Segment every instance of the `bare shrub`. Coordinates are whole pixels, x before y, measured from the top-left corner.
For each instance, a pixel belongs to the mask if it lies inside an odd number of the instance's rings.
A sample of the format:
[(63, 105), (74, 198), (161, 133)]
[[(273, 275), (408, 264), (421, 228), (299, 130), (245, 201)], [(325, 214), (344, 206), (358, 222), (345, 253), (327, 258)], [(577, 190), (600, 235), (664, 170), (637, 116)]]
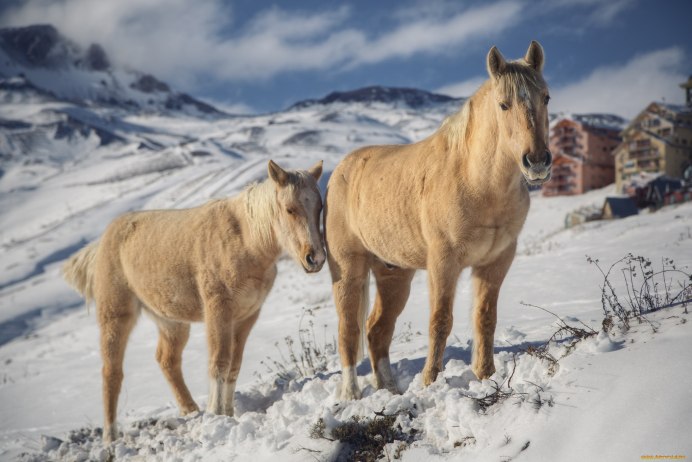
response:
[[(548, 373), (553, 376), (559, 368), (559, 360), (571, 354), (578, 343), (585, 339), (596, 335), (597, 331), (580, 321), (582, 327), (569, 324), (562, 318), (553, 312), (542, 307), (522, 302), (519, 302), (525, 306), (539, 309), (552, 315), (558, 320), (557, 325), (558, 328), (546, 342), (538, 346), (529, 346), (524, 351), (528, 354), (548, 362)], [(549, 350), (551, 345), (556, 345), (564, 348), (562, 355), (556, 358)]]
[[(317, 338), (313, 319), (314, 315), (311, 309), (303, 308), (298, 327), (298, 346), (294, 348), (295, 342), (292, 336), (288, 335), (284, 339), (285, 354), (279, 342), (274, 343), (278, 353), (279, 359), (275, 359), (269, 356), (261, 362), (270, 373), (276, 374), (279, 380), (286, 382), (291, 380), (313, 376), (317, 373), (326, 371), (329, 357), (336, 353), (336, 342), (334, 338), (327, 340), (327, 324), (324, 325), (323, 337), (321, 341)], [(304, 322), (308, 316), (307, 324)]]
[(417, 432), (414, 428), (407, 433), (403, 431), (401, 425), (395, 424), (399, 415), (405, 415), (410, 419), (414, 418), (409, 410), (403, 410), (391, 415), (384, 414), (384, 410), (374, 413), (374, 417), (368, 418), (356, 415), (332, 429), (327, 437), (324, 421), (320, 418), (312, 427), (310, 433), (311, 438), (320, 438), (342, 443), (338, 453), (335, 458), (336, 461), (355, 461), (374, 462), (381, 459), (385, 454), (385, 446), (391, 443), (400, 442), (393, 454), (395, 460), (400, 458), (402, 452), (413, 440)]
[[(601, 288), (601, 301), (605, 318), (602, 326), (607, 330), (613, 327), (616, 320), (623, 330), (629, 329), (631, 321), (646, 322), (654, 326), (646, 319), (645, 314), (671, 307), (682, 305), (685, 312), (692, 301), (692, 276), (683, 269), (677, 267), (672, 259), (665, 257), (661, 258), (661, 267), (657, 269), (650, 259), (630, 253), (614, 263), (605, 271), (600, 265), (600, 261), (589, 256), (586, 257), (587, 261), (597, 267), (603, 277), (603, 282)], [(614, 279), (619, 269), (622, 276), (625, 287), (624, 293), (617, 291), (614, 286)]]

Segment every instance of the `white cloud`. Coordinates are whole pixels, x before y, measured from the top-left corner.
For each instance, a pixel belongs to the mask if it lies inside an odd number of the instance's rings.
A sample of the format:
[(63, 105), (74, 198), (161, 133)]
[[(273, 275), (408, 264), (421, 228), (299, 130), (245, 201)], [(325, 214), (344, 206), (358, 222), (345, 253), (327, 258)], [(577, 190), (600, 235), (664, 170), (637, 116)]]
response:
[(423, 14), (425, 4), (417, 6), (421, 12), (417, 19), (399, 19), (399, 24), (373, 35), (346, 25), (350, 12), (347, 7), (316, 12), (288, 12), (277, 7), (262, 11), (246, 24), (234, 26), (232, 11), (220, 0), (129, 0), (107, 1), (81, 0), (27, 0), (18, 7), (5, 11), (2, 25), (24, 25), (36, 23), (51, 23), (67, 36), (84, 45), (94, 42), (101, 43), (115, 62), (153, 73), (182, 87), (194, 87), (209, 76), (227, 82), (272, 78), (278, 74), (298, 71), (341, 70), (396, 58), (404, 58), (417, 53), (445, 53), (465, 46), (474, 39), (491, 37), (499, 34), (520, 19), (521, 0), (503, 0), (487, 5), (461, 10), (459, 4), (449, 3), (445, 6), (446, 14)]
[(572, 8), (572, 9), (586, 14), (587, 25), (606, 26), (612, 23), (621, 13), (635, 4), (637, 0), (610, 0), (606, 1), (602, 0), (548, 0), (541, 7), (551, 9), (560, 9), (564, 10)]
[(492, 4), (463, 11), (445, 18), (425, 18), (414, 21), (409, 21), (395, 29), (367, 43), (353, 58), (354, 64), (377, 62), (395, 57), (405, 57), (424, 52), (435, 53), (463, 46), (473, 39), (484, 38), (496, 36), (516, 23), (519, 19), (522, 6), (518, 1), (501, 1)]
[(633, 117), (652, 101), (664, 99), (669, 102), (683, 103), (684, 95), (678, 84), (688, 79), (684, 73), (685, 55), (681, 48), (673, 47), (636, 56), (624, 64), (597, 68), (584, 78), (560, 87), (551, 89), (551, 111), (586, 112), (603, 112), (614, 113), (629, 118)]
[(478, 76), (463, 81), (446, 85), (435, 89), (435, 92), (455, 97), (469, 97), (489, 78), (485, 76)]
[[(525, 20), (527, 4), (520, 0), (502, 0), (467, 8), (457, 2), (438, 0), (431, 4), (421, 1), (392, 11), (393, 26), (381, 28), (376, 34), (348, 25), (351, 11), (346, 7), (314, 12), (288, 11), (275, 7), (263, 10), (244, 24), (235, 24), (232, 10), (221, 0), (129, 0), (107, 1), (81, 0), (26, 0), (16, 8), (6, 10), (0, 22), (4, 25), (23, 25), (37, 23), (52, 23), (67, 36), (84, 45), (94, 42), (102, 44), (114, 62), (149, 72), (189, 91), (204, 85), (210, 79), (231, 84), (241, 81), (266, 80), (283, 73), (296, 72), (338, 71), (418, 54), (443, 54), (461, 50), (480, 38), (490, 40)], [(680, 100), (681, 94), (676, 84), (683, 79), (683, 51), (677, 47), (637, 56), (624, 65), (599, 68), (583, 79), (553, 90), (553, 109), (614, 112), (631, 117), (649, 101), (655, 99)], [(603, 26), (636, 0), (555, 0), (550, 8), (587, 12), (594, 21)], [(470, 96), (486, 77), (480, 76), (442, 87), (436, 91), (457, 96)]]

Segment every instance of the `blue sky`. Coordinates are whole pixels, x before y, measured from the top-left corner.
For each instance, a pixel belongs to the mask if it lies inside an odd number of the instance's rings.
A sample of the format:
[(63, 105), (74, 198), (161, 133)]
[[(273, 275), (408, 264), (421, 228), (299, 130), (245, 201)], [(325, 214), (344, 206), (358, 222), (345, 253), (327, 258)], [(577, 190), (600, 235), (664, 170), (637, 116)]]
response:
[(448, 0), (360, 1), (345, 2), (308, 0), (289, 2), (199, 0), (5, 0), (0, 13), (0, 24), (6, 26), (53, 22), (65, 35), (82, 44), (101, 43), (115, 62), (152, 73), (178, 88), (232, 110), (258, 112), (280, 110), (301, 99), (320, 97), (334, 90), (345, 90), (370, 85), (406, 86), (467, 96), (485, 79), (485, 57), (490, 46), (497, 45), (507, 58), (522, 57), (531, 39), (541, 41), (546, 53), (545, 76), (552, 90), (552, 110), (613, 112), (630, 118), (650, 100), (683, 101), (683, 93), (676, 85), (692, 74), (692, 0), (540, 0), (452, 1)]

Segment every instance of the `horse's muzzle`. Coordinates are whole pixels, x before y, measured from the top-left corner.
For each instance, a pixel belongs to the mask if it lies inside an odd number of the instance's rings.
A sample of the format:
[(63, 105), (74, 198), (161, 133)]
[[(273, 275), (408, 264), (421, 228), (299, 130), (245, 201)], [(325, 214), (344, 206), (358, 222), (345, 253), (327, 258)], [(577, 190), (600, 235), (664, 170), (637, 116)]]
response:
[(302, 262), (304, 269), (307, 273), (312, 273), (319, 272), (323, 266), (326, 258), (323, 252), (317, 252), (309, 251), (305, 256)]
[(529, 185), (540, 185), (546, 182), (550, 179), (551, 175), (552, 156), (550, 152), (546, 150), (540, 161), (534, 160), (531, 159), (531, 155), (525, 153), (522, 157), (522, 172)]

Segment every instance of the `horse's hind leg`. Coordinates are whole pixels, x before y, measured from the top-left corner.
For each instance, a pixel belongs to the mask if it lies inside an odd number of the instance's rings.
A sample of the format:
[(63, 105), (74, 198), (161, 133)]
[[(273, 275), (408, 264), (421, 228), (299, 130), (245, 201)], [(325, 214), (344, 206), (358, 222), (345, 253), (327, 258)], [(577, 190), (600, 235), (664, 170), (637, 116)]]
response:
[(192, 398), (188, 388), (185, 383), (182, 372), (182, 353), (188, 340), (190, 331), (190, 325), (186, 323), (172, 321), (156, 318), (156, 322), (159, 329), (159, 339), (156, 354), (156, 358), (164, 375), (170, 384), (182, 415), (199, 410), (197, 405)]
[(117, 404), (123, 378), (123, 363), (126, 346), (129, 336), (136, 322), (139, 311), (135, 298), (127, 289), (120, 289), (112, 288), (107, 296), (97, 296), (98, 316), (101, 332), (101, 351), (103, 363), (102, 373), (103, 377), (103, 394), (105, 421), (103, 432), (103, 439), (105, 443), (110, 443), (117, 438), (116, 418), (117, 412)]
[(402, 311), (409, 297), (411, 281), (416, 270), (395, 268), (389, 269), (378, 260), (372, 267), (376, 280), (377, 288), (377, 294), (373, 310), (367, 321), (367, 335), (371, 361), (375, 382), (377, 389), (386, 388), (394, 393), (398, 393), (395, 380), (392, 376), (389, 359), (389, 350), (397, 318)]
[(494, 262), (486, 266), (473, 268), (472, 276), (474, 295), (473, 321), (474, 327), (474, 343), (472, 363), (472, 369), (479, 379), (488, 378), (495, 372), (493, 357), (494, 335), (497, 316), (497, 302), (501, 285), (507, 273), (515, 255), (516, 244), (511, 246)]

